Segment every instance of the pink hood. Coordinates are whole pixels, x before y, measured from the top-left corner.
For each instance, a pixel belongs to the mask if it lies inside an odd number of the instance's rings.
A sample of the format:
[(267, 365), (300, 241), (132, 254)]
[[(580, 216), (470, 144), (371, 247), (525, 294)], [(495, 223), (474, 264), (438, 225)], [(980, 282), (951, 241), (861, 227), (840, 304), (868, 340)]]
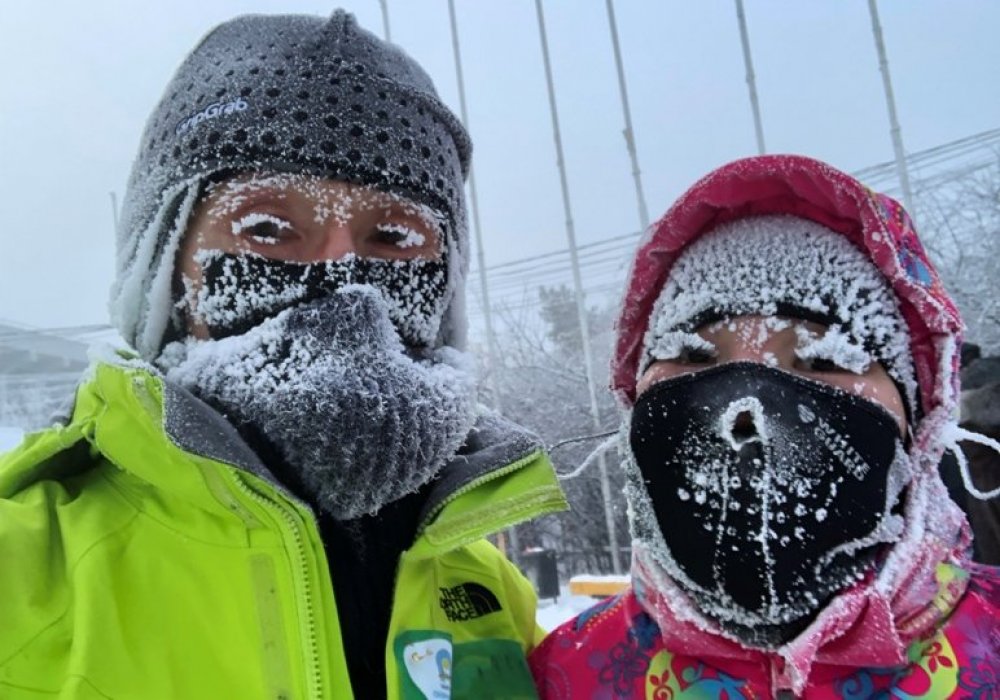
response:
[[(843, 235), (868, 255), (892, 286), (907, 324), (923, 413), (911, 428), (914, 438), (909, 450), (914, 474), (907, 490), (902, 539), (891, 546), (880, 569), (863, 583), (835, 597), (808, 630), (776, 653), (787, 663), (790, 686), (802, 689), (815, 663), (889, 665), (904, 660), (906, 645), (932, 630), (951, 609), (937, 599), (946, 566), (967, 564), (970, 533), (963, 514), (947, 495), (937, 470), (944, 449), (956, 448), (953, 431), (957, 412), (959, 352), (962, 322), (918, 238), (910, 218), (897, 201), (869, 189), (850, 176), (814, 159), (792, 155), (750, 157), (730, 163), (700, 179), (647, 231), (634, 259), (616, 328), (616, 347), (612, 362), (612, 386), (625, 410), (634, 404), (638, 364), (652, 310), (674, 262), (687, 245), (723, 222), (754, 215), (787, 214), (813, 220)], [(683, 592), (650, 570), (640, 551), (633, 564), (633, 577), (650, 588), (644, 604), (673, 642), (704, 652), (727, 646), (714, 624), (685, 602)], [(952, 603), (961, 595), (965, 581), (950, 581), (948, 597)]]
[(892, 284), (910, 331), (911, 345), (925, 415), (955, 400), (961, 320), (955, 305), (947, 295), (918, 238), (910, 218), (899, 203), (885, 195), (874, 192), (850, 176), (820, 161), (797, 155), (769, 155), (736, 160), (706, 175), (677, 200), (664, 216), (647, 230), (632, 265), (617, 325), (616, 349), (612, 363), (612, 388), (627, 407), (634, 403), (637, 367), (652, 308), (675, 260), (686, 246), (720, 223), (752, 215), (789, 214), (816, 221), (843, 235), (867, 254)]

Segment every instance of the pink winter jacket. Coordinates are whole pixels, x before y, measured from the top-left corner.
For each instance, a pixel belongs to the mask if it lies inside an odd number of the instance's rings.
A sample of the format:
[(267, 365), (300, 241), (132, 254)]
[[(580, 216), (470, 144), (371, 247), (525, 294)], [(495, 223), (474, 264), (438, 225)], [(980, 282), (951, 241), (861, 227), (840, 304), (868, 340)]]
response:
[(719, 168), (695, 184), (646, 232), (634, 259), (616, 328), (616, 345), (611, 368), (613, 390), (626, 413), (634, 403), (638, 365), (651, 311), (675, 260), (687, 245), (719, 224), (751, 215), (788, 214), (813, 220), (844, 236), (867, 255), (891, 284), (907, 327), (919, 387), (920, 415), (910, 425), (909, 455), (914, 476), (906, 487), (902, 511), (904, 530), (899, 540), (885, 549), (876, 568), (859, 584), (834, 596), (805, 631), (777, 650), (767, 651), (745, 647), (724, 633), (691, 602), (637, 542), (633, 553), (632, 586), (625, 595), (601, 604), (554, 631), (529, 660), (543, 699), (652, 698), (663, 700), (686, 698), (836, 698), (901, 700), (959, 698), (1000, 699), (1000, 570), (970, 564), (971, 533), (963, 513), (948, 496), (937, 469), (945, 450), (958, 451), (958, 441), (970, 438), (956, 426), (961, 319), (923, 248), (907, 213), (891, 198), (868, 189), (852, 177), (818, 161), (801, 156), (775, 155), (742, 159)]
[[(880, 646), (865, 644), (865, 620), (823, 648), (817, 656), (804, 689), (797, 695), (790, 687), (782, 656), (749, 649), (707, 633), (684, 639), (685, 629), (666, 636), (630, 588), (623, 594), (599, 604), (553, 631), (528, 659), (542, 700), (590, 700), (618, 698), (646, 698), (658, 700), (733, 700), (803, 698), (810, 700), (902, 700), (960, 698), (984, 700), (1000, 697), (1000, 576), (995, 568), (972, 565), (966, 570), (944, 566), (938, 597), (928, 604), (949, 609), (947, 620), (931, 634), (912, 641), (901, 659), (882, 659)], [(956, 580), (968, 584), (957, 603), (953, 599)]]

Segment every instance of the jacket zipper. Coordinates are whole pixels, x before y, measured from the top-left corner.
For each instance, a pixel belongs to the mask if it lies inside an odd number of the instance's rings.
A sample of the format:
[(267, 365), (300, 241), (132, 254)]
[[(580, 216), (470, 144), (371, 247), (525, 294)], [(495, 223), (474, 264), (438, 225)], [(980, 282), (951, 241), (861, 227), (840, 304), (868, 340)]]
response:
[(301, 528), (286, 506), (252, 489), (236, 471), (234, 467), (233, 475), (240, 491), (269, 511), (277, 512), (286, 526), (286, 534), (290, 534), (293, 543), (298, 573), (296, 580), (296, 594), (298, 598), (299, 608), (303, 611), (305, 620), (305, 637), (304, 644), (309, 665), (306, 675), (308, 690), (306, 697), (313, 698), (322, 698), (322, 682), (317, 634), (316, 614), (313, 608), (313, 595), (310, 587), (306, 548), (302, 535)]
[(484, 484), (522, 468), (529, 462), (538, 456), (539, 452), (535, 452), (508, 465), (473, 480), (450, 494), (432, 509), (421, 522), (417, 530), (418, 535), (424, 531), (427, 527), (447, 505), (466, 493), (475, 489)]

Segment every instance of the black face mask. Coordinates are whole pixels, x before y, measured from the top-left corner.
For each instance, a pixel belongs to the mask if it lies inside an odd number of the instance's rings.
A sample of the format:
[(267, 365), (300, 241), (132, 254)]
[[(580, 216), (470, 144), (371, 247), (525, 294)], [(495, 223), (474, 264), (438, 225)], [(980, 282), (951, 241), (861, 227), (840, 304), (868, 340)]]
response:
[(731, 363), (657, 383), (638, 398), (631, 418), (630, 445), (670, 557), (683, 575), (678, 577), (706, 613), (753, 643), (768, 645), (783, 642), (818, 610), (830, 596), (848, 586), (870, 568), (876, 544), (897, 538), (900, 523), (888, 510), (896, 502), (903, 480), (892, 467), (902, 450), (900, 432), (891, 415), (877, 404), (832, 387), (756, 363)]
[(339, 260), (305, 264), (274, 260), (255, 254), (230, 254), (219, 251), (210, 251), (202, 254), (203, 283), (194, 300), (195, 314), (207, 327), (213, 339), (242, 334), (285, 309), (327, 296), (351, 284), (369, 285), (380, 291), (386, 300), (390, 319), (407, 346), (426, 347), (434, 343), (443, 312), (448, 280), (446, 260), (384, 260), (355, 257)]

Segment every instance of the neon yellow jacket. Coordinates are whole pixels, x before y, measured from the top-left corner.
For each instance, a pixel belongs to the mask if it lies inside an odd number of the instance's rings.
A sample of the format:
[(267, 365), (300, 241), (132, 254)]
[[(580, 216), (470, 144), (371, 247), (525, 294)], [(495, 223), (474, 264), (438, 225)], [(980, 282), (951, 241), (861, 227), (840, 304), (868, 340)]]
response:
[[(329, 571), (312, 512), (253, 470), (261, 467), (230, 426), (195, 399), (141, 367), (101, 363), (79, 390), (71, 422), (29, 437), (20, 447), (0, 458), (0, 699), (214, 698), (326, 699), (351, 697)], [(541, 638), (534, 618), (536, 598), (528, 582), (483, 536), (525, 519), (566, 507), (548, 460), (533, 447), (519, 457), (485, 472), (444, 476), (449, 492), (433, 497), (413, 546), (400, 557), (385, 659), (388, 698), (535, 698), (524, 656)], [(184, 448), (200, 444), (201, 455)]]

